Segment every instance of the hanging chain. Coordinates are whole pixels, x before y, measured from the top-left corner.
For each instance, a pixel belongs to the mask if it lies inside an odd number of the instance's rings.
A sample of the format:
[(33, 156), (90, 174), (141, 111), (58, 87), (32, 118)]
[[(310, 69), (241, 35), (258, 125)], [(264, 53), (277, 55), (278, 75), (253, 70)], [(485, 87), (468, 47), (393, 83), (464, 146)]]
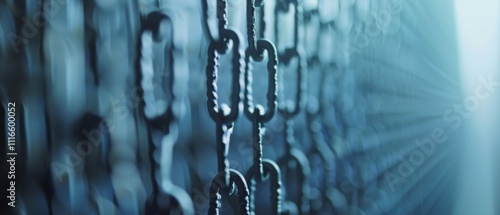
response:
[[(323, 107), (324, 87), (326, 83), (325, 73), (330, 71), (324, 65), (325, 63), (321, 61), (318, 55), (318, 48), (323, 47), (320, 39), (321, 34), (318, 5), (316, 7), (304, 12), (304, 21), (307, 27), (319, 27), (316, 32), (313, 32), (313, 38), (308, 38), (307, 42), (311, 42), (313, 47), (308, 57), (308, 80), (312, 83), (318, 83), (315, 89), (309, 83), (307, 98), (308, 102), (306, 107), (307, 123), (309, 134), (313, 143), (312, 148), (307, 155), (308, 158), (318, 158), (321, 163), (321, 169), (311, 169), (311, 171), (321, 171), (322, 177), (316, 179), (320, 181), (316, 185), (317, 192), (321, 194), (315, 198), (319, 199), (310, 200), (317, 203), (311, 206), (311, 210), (315, 213), (319, 213), (325, 209), (327, 203), (332, 207), (336, 206), (333, 201), (327, 194), (331, 186), (335, 185), (335, 155), (324, 140), (323, 129), (324, 128), (322, 119)], [(314, 90), (318, 90), (315, 94)]]
[[(254, 202), (255, 198), (256, 183), (261, 182), (269, 178), (270, 182), (272, 213), (276, 215), (281, 214), (281, 186), (282, 186), (280, 169), (274, 161), (267, 159), (262, 159), (263, 154), (262, 149), (262, 132), (264, 124), (272, 119), (276, 111), (277, 95), (277, 69), (278, 63), (276, 47), (270, 41), (263, 39), (257, 39), (255, 29), (255, 0), (247, 0), (247, 19), (248, 47), (246, 51), (245, 61), (246, 65), (245, 76), (245, 95), (244, 110), (245, 114), (252, 122), (253, 160), (253, 164), (247, 173), (247, 180), (250, 185), (250, 210), (253, 215), (255, 212), (255, 206)], [(252, 69), (251, 60), (258, 61), (264, 60), (264, 50), (268, 55), (267, 69), (268, 73), (267, 106), (267, 111), (261, 104), (254, 104), (252, 94)], [(264, 15), (261, 18), (261, 25), (260, 37), (262, 37), (264, 29)]]
[[(216, 124), (216, 139), (218, 170), (219, 174), (214, 179), (210, 188), (210, 201), (209, 214), (219, 214), (220, 200), (220, 192), (221, 188), (233, 194), (235, 185), (240, 204), (239, 214), (249, 214), (249, 193), (246, 181), (242, 175), (235, 170), (230, 169), (228, 157), (230, 138), (234, 123), (239, 115), (239, 106), (241, 102), (243, 83), (240, 82), (242, 74), (244, 70), (243, 53), (241, 46), (242, 37), (238, 31), (227, 28), (227, 2), (224, 0), (217, 0), (217, 14), (219, 25), (220, 41), (211, 40), (208, 50), (208, 63), (206, 67), (207, 105), (209, 115)], [(230, 106), (223, 104), (219, 105), (218, 98), (217, 84), (219, 60), (220, 54), (225, 54), (229, 48), (229, 42), (232, 42), (232, 88), (230, 102)]]
[(240, 82), (240, 77), (243, 70), (242, 68), (243, 64), (242, 59), (243, 54), (240, 46), (241, 36), (235, 31), (228, 29), (222, 30), (221, 38), (229, 40), (233, 42), (233, 47), (232, 66), (233, 77), (232, 82), (231, 105), (230, 107), (226, 104), (219, 105), (218, 100), (217, 84), (219, 51), (220, 53), (223, 48), (223, 43), (216, 42), (214, 41), (209, 44), (208, 53), (209, 60), (206, 68), (207, 82), (207, 104), (209, 115), (216, 124), (217, 128), (217, 141), (218, 167), (219, 172), (225, 172), (226, 178), (226, 184), (229, 185), (229, 172), (228, 149), (233, 125), (238, 115), (242, 84)]
[[(249, 209), (249, 191), (244, 177), (237, 171), (233, 169), (229, 170), (231, 182), (234, 186), (234, 188), (228, 192), (230, 195), (236, 193), (238, 196), (238, 214), (242, 215), (245, 214), (250, 214)], [(220, 182), (226, 180), (226, 176), (224, 172), (219, 172), (212, 181), (209, 192), (210, 198), (209, 208), (208, 215), (219, 215), (219, 209), (221, 206), (221, 191), (228, 189), (227, 185)]]
[[(277, 67), (278, 63), (276, 49), (272, 43), (267, 40), (259, 39), (254, 46), (252, 41), (256, 41), (255, 30), (255, 18), (251, 19), (250, 12), (254, 13), (255, 10), (253, 2), (256, 0), (246, 0), (253, 6), (248, 8), (249, 12), (247, 14), (248, 22), (254, 23), (246, 25), (250, 28), (246, 30), (249, 32), (255, 32), (248, 35), (249, 45), (246, 52), (245, 61), (246, 65), (245, 74), (245, 84), (244, 103), (245, 107), (244, 109), (245, 115), (253, 122), (254, 132), (254, 156), (254, 165), (259, 165), (259, 177), (262, 177), (262, 153), (261, 132), (263, 124), (271, 120), (275, 113), (277, 100)], [(259, 104), (255, 105), (253, 101), (252, 92), (252, 66), (250, 60), (260, 61), (263, 60), (264, 51), (267, 51), (268, 55), (268, 61), (267, 65), (268, 75), (267, 106), (267, 110), (264, 111), (263, 106)], [(260, 52), (252, 56), (252, 52), (259, 50)]]
[[(144, 113), (151, 126), (151, 136), (159, 133), (163, 135), (161, 138), (152, 137), (150, 149), (150, 154), (152, 169), (151, 177), (153, 181), (153, 196), (150, 202), (149, 213), (160, 214), (170, 213), (177, 210), (184, 214), (194, 214), (193, 204), (189, 195), (183, 190), (173, 184), (170, 177), (172, 166), (173, 148), (178, 138), (179, 133), (178, 122), (180, 115), (173, 107), (177, 103), (181, 102), (174, 88), (174, 83), (178, 83), (174, 70), (173, 51), (174, 47), (173, 40), (173, 28), (171, 19), (166, 15), (156, 11), (148, 14), (143, 32), (141, 36), (141, 63), (142, 79), (141, 84), (144, 91), (145, 104), (144, 109)], [(158, 95), (153, 91), (158, 81), (166, 88), (162, 94)], [(179, 208), (176, 209), (170, 205), (160, 202), (158, 202), (165, 199), (169, 199), (177, 203)], [(165, 31), (161, 31), (162, 24), (169, 27)], [(161, 153), (161, 160), (157, 159), (155, 155)], [(166, 49), (166, 54), (163, 42), (168, 41)], [(161, 102), (167, 102), (167, 106), (163, 108)], [(161, 53), (155, 53), (159, 48)], [(152, 59), (159, 57), (158, 61)]]
[[(308, 160), (304, 153), (295, 147), (295, 140), (293, 128), (293, 118), (299, 114), (304, 102), (303, 99), (303, 94), (306, 87), (306, 79), (305, 74), (307, 65), (303, 51), (299, 45), (299, 24), (302, 20), (303, 15), (301, 6), (297, 0), (281, 0), (277, 2), (276, 9), (275, 25), (276, 41), (279, 37), (278, 26), (278, 13), (285, 13), (290, 11), (290, 6), (294, 5), (294, 28), (293, 33), (294, 37), (293, 46), (290, 48), (286, 48), (284, 52), (279, 54), (279, 60), (285, 65), (289, 65), (292, 59), (296, 57), (298, 60), (298, 65), (295, 71), (297, 75), (297, 90), (295, 96), (295, 101), (286, 100), (284, 93), (285, 89), (284, 83), (282, 86), (280, 99), (281, 103), (278, 108), (278, 112), (283, 116), (285, 128), (285, 142), (286, 150), (285, 154), (281, 159), (279, 163), (285, 166), (289, 169), (296, 168), (299, 174), (298, 183), (300, 186), (299, 190), (297, 194), (299, 197), (297, 206), (300, 214), (309, 214), (310, 206), (310, 197), (308, 177), (310, 173), (310, 168)], [(288, 208), (286, 213), (291, 213), (290, 208)], [(293, 163), (298, 164), (294, 167), (290, 166)]]

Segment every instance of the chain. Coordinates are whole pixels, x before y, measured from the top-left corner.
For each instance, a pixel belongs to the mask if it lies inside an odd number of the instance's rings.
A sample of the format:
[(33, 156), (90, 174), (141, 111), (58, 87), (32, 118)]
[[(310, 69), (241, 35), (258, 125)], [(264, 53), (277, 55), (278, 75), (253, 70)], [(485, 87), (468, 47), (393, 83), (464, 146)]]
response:
[[(245, 60), (246, 65), (245, 74), (245, 94), (244, 110), (245, 114), (252, 122), (253, 160), (253, 164), (247, 173), (247, 180), (250, 185), (250, 210), (254, 215), (255, 211), (255, 206), (254, 201), (255, 197), (256, 183), (269, 179), (271, 183), (270, 189), (271, 191), (271, 197), (272, 213), (276, 215), (281, 214), (282, 209), (281, 202), (281, 186), (282, 186), (280, 169), (274, 161), (267, 159), (262, 159), (263, 152), (262, 151), (262, 132), (264, 124), (272, 119), (276, 111), (277, 95), (277, 69), (278, 63), (276, 47), (270, 41), (263, 39), (257, 39), (255, 31), (255, 0), (247, 0), (247, 31), (248, 47), (246, 51)], [(267, 106), (267, 111), (261, 104), (254, 104), (252, 94), (252, 69), (251, 60), (260, 61), (264, 60), (264, 50), (268, 55), (267, 69), (268, 73)], [(263, 13), (261, 19), (261, 25), (260, 37), (262, 37), (265, 26), (263, 22), (264, 18)]]
[[(312, 148), (307, 154), (307, 158), (318, 158), (316, 162), (320, 162), (321, 169), (314, 169), (313, 160), (311, 160), (311, 169), (313, 177), (316, 176), (313, 172), (318, 172), (323, 178), (315, 178), (319, 181), (315, 185), (316, 192), (321, 194), (310, 201), (316, 203), (311, 205), (311, 211), (315, 213), (321, 213), (321, 211), (328, 211), (326, 203), (334, 209), (335, 205), (333, 199), (328, 196), (331, 186), (335, 185), (336, 170), (335, 167), (336, 156), (324, 140), (323, 130), (324, 126), (322, 121), (323, 115), (324, 102), (323, 98), (325, 93), (324, 87), (327, 81), (325, 77), (325, 73), (330, 72), (325, 65), (330, 63), (321, 61), (318, 55), (318, 48), (323, 47), (321, 41), (321, 29), (317, 29), (313, 34), (313, 38), (306, 41), (313, 43), (307, 45), (315, 47), (308, 55), (308, 79), (310, 82), (308, 89), (306, 114), (307, 126), (312, 143)], [(316, 27), (313, 25), (320, 25), (319, 16), (319, 11), (316, 4), (316, 8), (312, 8), (304, 13), (304, 21), (307, 27)], [(317, 93), (313, 92), (313, 86), (317, 86)], [(314, 186), (311, 179), (311, 187)]]
[[(231, 183), (234, 187), (230, 190), (229, 195), (233, 194), (237, 191), (239, 205), (238, 206), (238, 214), (249, 214), (249, 193), (245, 179), (238, 171), (232, 169), (229, 170)], [(221, 191), (228, 188), (226, 184), (219, 182), (226, 180), (226, 176), (224, 172), (220, 172), (215, 177), (212, 182), (209, 190), (210, 198), (209, 209), (208, 214), (213, 215), (211, 214), (218, 215), (219, 213), (219, 209), (221, 206)]]
[(278, 53), (279, 61), (283, 63), (283, 65), (288, 65), (294, 57), (298, 58), (299, 65), (296, 68), (296, 72), (298, 76), (296, 84), (298, 86), (295, 97), (295, 102), (285, 101), (284, 94), (285, 93), (281, 93), (282, 97), (284, 97), (279, 100), (283, 101), (278, 109), (281, 114), (286, 118), (284, 119), (289, 119), (295, 116), (300, 112), (300, 108), (303, 106), (302, 95), (305, 88), (306, 81), (305, 78), (305, 73), (307, 65), (304, 56), (303, 50), (299, 46), (299, 24), (302, 20), (302, 10), (297, 0), (278, 0), (276, 7), (275, 29), (276, 35), (276, 43), (279, 43), (278, 38), (279, 33), (278, 30), (278, 14), (284, 12), (288, 12), (292, 3), (295, 9), (294, 12), (294, 38), (293, 47), (285, 49), (284, 53)]
[[(159, 140), (153, 136), (150, 142), (150, 160), (152, 168), (151, 175), (153, 182), (153, 195), (149, 202), (148, 213), (161, 214), (166, 214), (176, 210), (184, 214), (194, 214), (193, 204), (189, 195), (183, 190), (173, 184), (170, 177), (172, 166), (173, 148), (178, 138), (179, 133), (178, 122), (180, 114), (174, 107), (177, 103), (181, 102), (174, 88), (174, 83), (180, 82), (174, 73), (173, 51), (173, 25), (171, 20), (167, 15), (156, 11), (149, 14), (146, 19), (141, 37), (141, 64), (142, 78), (141, 85), (143, 89), (145, 98), (144, 111), (145, 116), (148, 120), (151, 127), (151, 135), (162, 134), (162, 136)], [(154, 92), (155, 85), (159, 78), (162, 86), (166, 86), (162, 94), (158, 95)], [(170, 204), (159, 202), (166, 199), (176, 202), (177, 209)], [(161, 160), (155, 158), (155, 154), (161, 154)], [(162, 108), (162, 102), (167, 102), (168, 106)], [(159, 47), (161, 53), (156, 53)], [(161, 28), (167, 26), (163, 32)]]
[[(249, 196), (247, 184), (243, 176), (235, 170), (229, 168), (228, 154), (231, 135), (234, 123), (238, 117), (240, 104), (242, 96), (243, 83), (240, 82), (244, 70), (243, 53), (241, 46), (242, 37), (238, 31), (227, 28), (227, 2), (224, 0), (217, 0), (217, 16), (219, 20), (219, 35), (221, 40), (217, 41), (213, 39), (210, 43), (208, 50), (208, 63), (206, 67), (207, 105), (209, 115), (216, 124), (216, 141), (218, 169), (219, 174), (215, 177), (210, 188), (210, 203), (209, 214), (219, 214), (220, 201), (220, 189), (229, 190), (231, 195), (234, 190), (234, 186), (236, 186), (240, 204), (239, 211), (240, 214), (249, 214)], [(219, 105), (218, 101), (217, 80), (218, 76), (219, 54), (225, 54), (229, 48), (228, 43), (232, 41), (232, 88), (230, 102), (230, 106), (223, 104)], [(223, 183), (219, 183), (222, 179)]]
[[(276, 41), (279, 37), (278, 26), (278, 13), (285, 13), (290, 11), (290, 5), (294, 5), (294, 32), (293, 30), (294, 39), (293, 46), (278, 54), (280, 62), (284, 65), (289, 65), (292, 59), (296, 57), (298, 60), (298, 65), (295, 71), (297, 75), (297, 90), (295, 96), (295, 102), (286, 100), (284, 93), (285, 89), (284, 84), (281, 85), (281, 103), (278, 108), (278, 112), (283, 116), (284, 120), (285, 131), (284, 135), (286, 150), (285, 155), (281, 158), (279, 164), (286, 166), (288, 170), (295, 168), (299, 174), (298, 178), (299, 190), (297, 194), (299, 196), (297, 209), (300, 214), (309, 214), (310, 208), (310, 194), (308, 176), (310, 173), (310, 167), (309, 162), (304, 153), (295, 147), (295, 140), (293, 128), (293, 118), (299, 114), (304, 102), (303, 99), (303, 94), (306, 87), (306, 78), (305, 73), (307, 69), (307, 63), (303, 51), (299, 46), (299, 23), (302, 21), (303, 15), (301, 6), (297, 0), (281, 0), (277, 2), (275, 10), (276, 14), (275, 23)], [(292, 213), (291, 205), (285, 210), (288, 214)], [(286, 202), (289, 206), (291, 202)]]
[[(335, 202), (334, 210), (339, 213), (351, 213), (360, 209), (357, 207), (359, 192), (356, 187), (357, 174), (354, 169), (356, 158), (349, 150), (349, 143), (344, 139), (338, 137), (347, 135), (345, 128), (346, 123), (340, 111), (341, 107), (339, 107), (338, 98), (331, 95), (325, 95), (323, 99), (322, 106), (324, 110), (322, 123), (325, 127), (326, 132), (329, 139), (328, 148), (333, 151), (334, 156), (333, 160), (336, 162), (335, 169), (336, 173), (334, 178), (331, 179), (331, 184), (327, 188), (328, 192), (325, 193), (328, 200), (334, 199), (343, 199), (343, 202)], [(334, 71), (329, 73), (324, 73), (325, 77), (324, 79), (333, 82), (325, 76), (330, 76), (338, 79), (342, 70), (345, 59), (335, 55), (330, 52), (323, 52), (319, 59), (322, 71)], [(339, 17), (331, 16), (329, 11), (320, 9), (320, 35), (328, 36), (339, 33), (333, 31), (341, 31), (341, 27), (343, 20)], [(323, 0), (319, 1), (324, 4), (333, 4), (330, 1)], [(327, 38), (327, 40), (337, 40), (340, 38)], [(322, 5), (326, 8), (330, 8), (332, 5)], [(339, 91), (342, 87), (338, 86), (335, 90)], [(350, 95), (352, 98), (356, 95)]]
[(223, 49), (223, 44), (215, 41), (210, 43), (208, 50), (208, 58), (209, 60), (206, 68), (207, 82), (207, 104), (209, 115), (216, 124), (217, 128), (217, 143), (218, 165), (218, 170), (226, 173), (226, 184), (229, 184), (229, 162), (227, 158), (228, 154), (229, 140), (234, 122), (238, 116), (240, 99), (241, 99), (241, 88), (240, 78), (242, 71), (243, 62), (241, 62), (243, 54), (240, 46), (241, 36), (235, 31), (228, 29), (224, 29), (221, 34), (222, 38), (233, 41), (233, 52), (232, 61), (233, 65), (232, 69), (233, 73), (231, 100), (231, 108), (226, 104), (219, 105), (218, 103), (217, 80), (219, 52)]

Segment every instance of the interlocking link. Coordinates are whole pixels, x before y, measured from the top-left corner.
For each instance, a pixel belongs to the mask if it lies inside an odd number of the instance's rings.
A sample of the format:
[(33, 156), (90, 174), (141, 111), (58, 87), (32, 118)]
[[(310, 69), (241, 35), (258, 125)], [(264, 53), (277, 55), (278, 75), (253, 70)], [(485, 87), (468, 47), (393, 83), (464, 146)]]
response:
[[(219, 214), (220, 201), (220, 188), (228, 189), (234, 185), (236, 185), (240, 203), (239, 214), (249, 214), (248, 203), (249, 193), (246, 182), (242, 175), (237, 171), (230, 168), (228, 158), (230, 139), (234, 123), (238, 116), (240, 104), (243, 94), (243, 81), (242, 77), (244, 70), (244, 63), (243, 50), (241, 46), (242, 37), (238, 31), (227, 28), (226, 9), (227, 4), (225, 0), (219, 0), (218, 5), (219, 33), (221, 41), (212, 40), (209, 45), (208, 50), (208, 62), (206, 67), (207, 105), (209, 115), (216, 124), (216, 141), (218, 173), (214, 179), (210, 191), (210, 206), (208, 215)], [(217, 86), (219, 54), (225, 54), (229, 48), (230, 42), (232, 42), (232, 83), (230, 105), (224, 104), (219, 105)], [(225, 184), (217, 184), (216, 181), (223, 181)]]
[[(250, 185), (250, 212), (255, 215), (255, 207), (254, 203), (255, 197), (256, 183), (269, 179), (271, 183), (270, 189), (271, 193), (271, 201), (272, 213), (276, 215), (281, 214), (281, 175), (279, 167), (274, 161), (267, 159), (263, 161), (262, 157), (263, 155), (262, 136), (263, 125), (272, 119), (276, 111), (277, 97), (277, 75), (278, 59), (276, 48), (270, 41), (263, 39), (257, 39), (255, 29), (255, 0), (247, 0), (247, 31), (248, 47), (246, 51), (245, 61), (246, 65), (245, 76), (245, 90), (244, 113), (252, 122), (253, 163), (246, 175), (247, 180)], [(263, 105), (258, 104), (254, 104), (252, 95), (253, 81), (251, 60), (260, 61), (264, 60), (264, 51), (267, 52), (268, 59), (267, 66), (268, 77), (267, 102), (267, 110), (264, 110)], [(262, 37), (265, 28), (264, 15), (261, 18), (261, 25), (260, 37)]]
[[(267, 110), (261, 113), (259, 122), (264, 123), (269, 121), (274, 115), (276, 109), (277, 97), (277, 75), (278, 57), (276, 49), (273, 43), (264, 39), (256, 39), (255, 26), (255, 0), (247, 0), (247, 31), (248, 47), (246, 51), (245, 60), (246, 67), (245, 72), (245, 99), (244, 103), (246, 116), (250, 119), (257, 117), (254, 112), (254, 107), (252, 93), (252, 70), (251, 59), (258, 62), (263, 60), (265, 51), (267, 52), (268, 56), (267, 71), (268, 69), (268, 80), (267, 101)], [(262, 37), (265, 27), (263, 23), (261, 26), (260, 37)], [(262, 16), (260, 20), (264, 23), (264, 16)]]
[(226, 177), (224, 172), (220, 172), (216, 175), (211, 184), (209, 192), (210, 197), (210, 201), (208, 213), (210, 215), (218, 215), (221, 204), (221, 191), (227, 190), (231, 196), (233, 194), (238, 195), (238, 214), (243, 215), (250, 215), (249, 204), (249, 191), (244, 177), (238, 172), (234, 170), (230, 170), (230, 183), (235, 186), (230, 189), (227, 186), (229, 183), (225, 183)]
[(255, 165), (248, 171), (246, 176), (247, 180), (250, 185), (250, 210), (251, 214), (255, 214), (255, 206), (254, 202), (255, 198), (255, 192), (257, 183), (262, 182), (266, 180), (270, 180), (271, 204), (272, 208), (271, 209), (273, 215), (278, 215), (282, 214), (282, 190), (281, 173), (278, 165), (273, 161), (265, 158), (262, 162), (263, 173), (261, 174), (261, 170), (257, 169)]
[(233, 45), (232, 68), (233, 73), (231, 99), (231, 108), (225, 104), (219, 106), (218, 101), (217, 83), (218, 69), (218, 60), (220, 52), (224, 53), (224, 47), (223, 43), (214, 41), (211, 42), (208, 49), (208, 63), (206, 68), (207, 82), (207, 106), (210, 117), (216, 122), (216, 128), (218, 167), (219, 172), (225, 172), (226, 177), (225, 178), (226, 183), (229, 184), (229, 167), (228, 154), (230, 138), (233, 124), (237, 117), (239, 112), (239, 106), (242, 95), (242, 84), (240, 81), (240, 77), (243, 72), (243, 64), (242, 60), (243, 55), (242, 50), (240, 47), (241, 35), (235, 31), (228, 29), (223, 29), (221, 33), (222, 38), (232, 41)]

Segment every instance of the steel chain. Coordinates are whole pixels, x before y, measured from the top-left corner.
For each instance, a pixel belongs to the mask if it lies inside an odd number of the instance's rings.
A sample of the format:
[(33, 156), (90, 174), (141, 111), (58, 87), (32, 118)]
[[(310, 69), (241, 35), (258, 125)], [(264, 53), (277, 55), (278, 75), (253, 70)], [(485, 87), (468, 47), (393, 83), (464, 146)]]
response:
[[(230, 139), (234, 124), (239, 114), (239, 107), (243, 94), (243, 83), (240, 81), (244, 71), (244, 54), (241, 46), (242, 38), (241, 34), (237, 31), (227, 27), (227, 4), (226, 0), (217, 0), (217, 12), (220, 41), (212, 39), (208, 48), (208, 62), (206, 67), (207, 105), (209, 115), (216, 124), (216, 140), (218, 171), (219, 172), (214, 179), (210, 188), (210, 202), (208, 214), (219, 214), (220, 200), (220, 195), (221, 189), (233, 194), (237, 194), (240, 203), (239, 210), (239, 214), (250, 214), (249, 207), (249, 193), (247, 184), (243, 176), (237, 171), (230, 168), (230, 164), (228, 158)], [(224, 54), (228, 51), (230, 42), (232, 43), (232, 83), (230, 105), (224, 104), (219, 105), (218, 98), (217, 84), (219, 61), (220, 54)], [(222, 179), (223, 183), (217, 182)], [(236, 191), (233, 189), (236, 185)]]
[[(246, 117), (252, 121), (253, 163), (246, 175), (247, 181), (250, 185), (250, 209), (252, 214), (255, 214), (255, 196), (256, 184), (265, 180), (270, 180), (271, 202), (272, 214), (279, 215), (282, 210), (281, 201), (282, 197), (281, 186), (282, 186), (280, 169), (274, 161), (267, 159), (263, 159), (262, 132), (264, 124), (272, 119), (276, 111), (277, 95), (277, 70), (278, 62), (276, 48), (270, 41), (256, 37), (255, 22), (255, 0), (247, 0), (247, 32), (248, 46), (245, 58), (246, 67), (245, 74), (245, 95), (244, 110)], [(264, 51), (267, 52), (268, 59), (267, 66), (268, 78), (267, 101), (267, 111), (261, 104), (254, 104), (252, 93), (252, 69), (251, 61), (260, 61), (264, 60)], [(265, 26), (263, 23), (264, 15), (260, 19), (262, 23), (259, 37), (262, 37)]]

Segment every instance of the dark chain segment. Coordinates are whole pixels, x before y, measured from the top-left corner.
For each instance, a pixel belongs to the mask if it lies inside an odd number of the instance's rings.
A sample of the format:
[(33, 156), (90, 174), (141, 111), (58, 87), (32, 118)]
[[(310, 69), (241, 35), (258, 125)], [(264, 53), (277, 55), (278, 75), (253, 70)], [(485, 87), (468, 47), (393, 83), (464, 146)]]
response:
[[(256, 0), (247, 0), (247, 29), (248, 47), (247, 54), (249, 54), (254, 60), (258, 61), (262, 61), (264, 57), (261, 49), (259, 49), (259, 45), (257, 40), (256, 31), (256, 19), (255, 14), (256, 6), (260, 7), (264, 5), (262, 1), (261, 3), (262, 5), (256, 5)], [(263, 35), (262, 34), (265, 28), (265, 24), (264, 19), (262, 16), (260, 20), (261, 24), (261, 28), (260, 31), (261, 35), (258, 36), (262, 37)]]
[[(225, 0), (216, 0), (216, 12), (215, 17), (217, 20), (217, 29), (210, 28), (210, 24), (208, 21), (213, 16), (207, 12), (209, 12), (208, 7), (209, 3), (203, 0), (202, 4), (204, 11), (204, 16), (206, 20), (204, 23), (205, 30), (207, 31), (210, 41), (219, 43), (219, 49), (221, 53), (226, 52), (229, 47), (229, 41), (223, 36), (224, 32), (228, 28), (227, 1)], [(217, 34), (214, 33), (217, 32)]]
[(240, 83), (240, 77), (243, 73), (242, 50), (240, 47), (241, 35), (235, 31), (228, 29), (224, 29), (221, 34), (222, 38), (233, 41), (232, 71), (233, 75), (232, 82), (231, 103), (230, 107), (225, 104), (219, 106), (218, 99), (217, 82), (219, 53), (224, 53), (223, 44), (219, 42), (213, 41), (209, 44), (208, 52), (209, 60), (206, 68), (207, 82), (207, 106), (209, 114), (216, 124), (216, 128), (218, 167), (218, 172), (225, 172), (226, 183), (229, 184), (229, 167), (228, 154), (230, 138), (233, 125), (239, 113), (239, 106), (242, 94), (242, 83)]
[[(245, 96), (244, 109), (245, 114), (252, 122), (253, 160), (253, 164), (247, 173), (247, 180), (250, 185), (250, 207), (253, 215), (255, 212), (255, 207), (254, 203), (255, 197), (256, 184), (270, 179), (271, 184), (270, 188), (271, 196), (272, 213), (276, 215), (280, 215), (282, 210), (281, 201), (282, 196), (281, 183), (281, 174), (278, 165), (273, 161), (267, 159), (263, 161), (262, 130), (264, 124), (272, 119), (276, 111), (277, 105), (277, 69), (278, 65), (277, 52), (275, 46), (270, 41), (262, 39), (257, 40), (255, 30), (255, 0), (247, 0), (247, 17), (248, 47), (246, 51), (245, 61), (246, 65), (245, 82)], [(268, 78), (267, 101), (267, 110), (264, 110), (263, 105), (258, 104), (254, 104), (252, 93), (252, 69), (251, 60), (260, 61), (264, 60), (264, 51), (267, 51), (268, 60), (267, 64)], [(264, 17), (261, 17), (262, 22), (261, 27), (261, 34), (263, 34), (264, 26)]]
[[(219, 172), (214, 179), (210, 188), (210, 205), (208, 214), (213, 215), (219, 214), (220, 201), (221, 197), (220, 193), (221, 189), (237, 195), (239, 200), (239, 214), (249, 214), (249, 191), (244, 177), (236, 170), (230, 169), (228, 157), (230, 138), (234, 124), (239, 114), (239, 108), (243, 94), (243, 80), (241, 77), (244, 71), (244, 65), (243, 50), (241, 46), (242, 37), (238, 31), (227, 28), (227, 2), (224, 0), (217, 0), (217, 14), (219, 21), (219, 41), (211, 40), (208, 50), (208, 62), (206, 67), (207, 105), (209, 115), (216, 124), (216, 140), (218, 171)], [(230, 105), (224, 104), (219, 105), (218, 98), (217, 84), (219, 61), (219, 55), (224, 54), (228, 51), (230, 42), (232, 42), (232, 83), (230, 101)]]
[(221, 172), (217, 175), (216, 175), (211, 184), (209, 193), (210, 199), (208, 214), (211, 215), (219, 215), (219, 210), (221, 206), (221, 192), (225, 190), (229, 192), (230, 195), (237, 195), (238, 199), (238, 214), (244, 215), (245, 214), (250, 214), (249, 205), (249, 191), (245, 179), (239, 172), (234, 170), (229, 170), (230, 175), (229, 177), (231, 185), (235, 185), (232, 189), (228, 189), (227, 183), (224, 182), (226, 177), (224, 172)]
[(278, 215), (282, 214), (282, 190), (281, 173), (278, 165), (273, 161), (268, 159), (264, 159), (262, 163), (263, 174), (260, 173), (261, 170), (257, 169), (255, 165), (251, 167), (246, 176), (247, 180), (250, 185), (250, 210), (252, 214), (255, 214), (255, 206), (254, 202), (255, 198), (255, 193), (257, 183), (264, 182), (262, 181), (268, 180), (270, 181), (270, 185), (271, 197), (270, 198), (272, 207), (271, 210), (273, 215)]

